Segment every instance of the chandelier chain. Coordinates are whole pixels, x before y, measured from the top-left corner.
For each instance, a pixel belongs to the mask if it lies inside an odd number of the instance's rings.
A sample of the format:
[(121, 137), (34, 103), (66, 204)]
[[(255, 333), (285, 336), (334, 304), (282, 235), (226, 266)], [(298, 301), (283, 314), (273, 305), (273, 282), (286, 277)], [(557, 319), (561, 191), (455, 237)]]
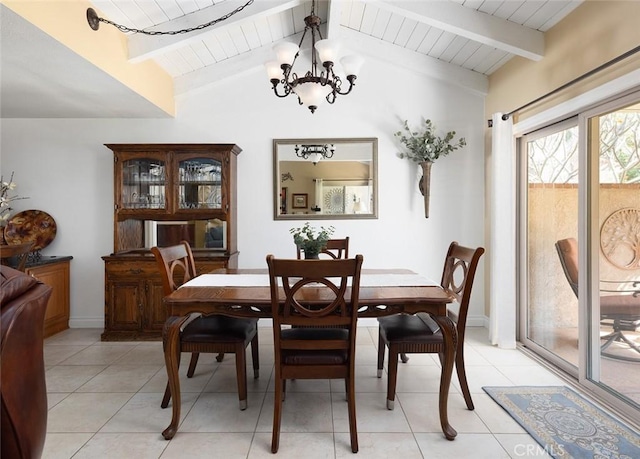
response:
[(210, 27), (231, 17), (245, 9), (247, 7), (254, 3), (255, 0), (248, 0), (245, 4), (240, 6), (234, 10), (216, 19), (209, 22), (185, 29), (170, 31), (152, 31), (141, 29), (132, 28), (124, 25), (118, 24), (110, 20), (98, 17), (97, 20), (115, 27), (123, 33), (136, 33), (154, 36), (157, 35), (176, 35), (189, 33), (197, 30), (201, 30)]

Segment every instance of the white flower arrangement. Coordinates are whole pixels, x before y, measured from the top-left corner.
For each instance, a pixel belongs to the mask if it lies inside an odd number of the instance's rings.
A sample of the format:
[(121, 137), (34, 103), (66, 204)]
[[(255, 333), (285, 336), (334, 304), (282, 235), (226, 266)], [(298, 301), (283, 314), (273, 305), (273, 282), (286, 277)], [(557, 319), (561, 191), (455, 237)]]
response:
[(19, 196), (10, 194), (10, 192), (16, 189), (17, 185), (13, 180), (15, 174), (12, 172), (10, 179), (7, 183), (1, 175), (0, 178), (0, 226), (4, 226), (9, 219), (12, 211), (11, 203), (16, 200), (23, 199), (28, 199), (25, 197), (19, 197)]

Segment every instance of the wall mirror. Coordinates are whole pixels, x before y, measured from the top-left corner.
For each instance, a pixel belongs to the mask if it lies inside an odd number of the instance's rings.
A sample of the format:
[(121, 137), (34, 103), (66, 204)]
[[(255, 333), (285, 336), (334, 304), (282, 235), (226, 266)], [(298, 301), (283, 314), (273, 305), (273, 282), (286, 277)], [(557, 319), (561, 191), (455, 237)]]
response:
[(323, 139), (274, 139), (273, 144), (274, 172), (274, 219), (279, 220), (365, 219), (377, 218), (377, 138), (325, 138)]

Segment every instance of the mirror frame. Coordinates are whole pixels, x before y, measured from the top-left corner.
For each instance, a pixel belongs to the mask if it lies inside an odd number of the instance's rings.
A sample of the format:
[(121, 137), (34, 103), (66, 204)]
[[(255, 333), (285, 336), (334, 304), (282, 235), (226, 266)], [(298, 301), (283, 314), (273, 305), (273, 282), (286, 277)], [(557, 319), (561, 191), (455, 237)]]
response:
[[(307, 138), (305, 139), (273, 139), (273, 171), (274, 169), (273, 182), (274, 220), (333, 220), (356, 219), (378, 219), (378, 138)], [(281, 175), (278, 157), (278, 145), (284, 145), (307, 144), (330, 144), (361, 143), (366, 143), (371, 142), (372, 152), (372, 175), (371, 179), (373, 183), (372, 188), (373, 205), (370, 213), (362, 214), (280, 214), (281, 198)]]

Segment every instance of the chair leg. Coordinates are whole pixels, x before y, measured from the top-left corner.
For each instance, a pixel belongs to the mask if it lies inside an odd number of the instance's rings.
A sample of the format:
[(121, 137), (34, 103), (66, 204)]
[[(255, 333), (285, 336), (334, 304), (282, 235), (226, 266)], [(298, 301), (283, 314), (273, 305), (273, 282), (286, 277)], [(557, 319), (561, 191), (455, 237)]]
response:
[[(171, 393), (169, 384), (167, 381), (167, 384), (163, 398), (161, 402), (161, 408), (167, 408), (168, 405), (171, 398)], [(178, 353), (178, 365), (179, 367), (181, 353)], [(163, 342), (163, 346), (164, 348), (164, 344)]]
[(629, 348), (634, 350), (640, 353), (640, 347), (639, 347), (625, 336), (622, 331), (616, 330), (608, 335), (601, 337), (602, 340), (606, 339), (606, 341), (601, 347), (601, 355), (607, 357), (618, 360), (634, 362), (640, 361), (640, 359), (628, 356), (618, 355), (609, 353), (605, 351), (609, 346), (615, 342), (622, 342), (629, 346)]
[(626, 337), (622, 331), (618, 332), (620, 333), (618, 340), (617, 338), (618, 341), (626, 343), (629, 347), (640, 353), (640, 347)]
[(235, 351), (236, 365), (236, 373), (238, 389), (238, 393), (240, 410), (245, 410), (247, 407), (247, 388), (246, 365), (245, 349), (243, 343), (240, 343), (237, 347)]
[(168, 405), (171, 397), (170, 387), (168, 382), (167, 384), (163, 398), (161, 404), (161, 408), (167, 408)]
[(383, 371), (384, 360), (385, 348), (386, 345), (381, 333), (379, 332), (378, 348), (377, 371), (377, 377), (380, 378), (382, 377)]
[(462, 346), (457, 350), (456, 359), (456, 370), (458, 378), (461, 388), (468, 410), (474, 410), (474, 406), (468, 384), (466, 376), (466, 372), (464, 362), (464, 358), (463, 347)]
[(606, 342), (601, 346), (601, 350), (603, 350), (610, 346), (614, 342), (622, 342), (626, 344), (631, 348), (640, 353), (640, 347), (625, 336), (622, 330), (614, 330), (613, 332), (600, 338), (602, 340), (606, 340)]
[(396, 389), (397, 376), (398, 358), (398, 354), (399, 354), (393, 345), (389, 345), (388, 372), (388, 379), (387, 402), (387, 410), (394, 410), (394, 405)]
[(216, 361), (218, 362), (222, 362), (224, 358), (224, 354), (225, 355), (222, 351), (222, 353), (219, 353), (216, 357)]
[(357, 431), (356, 415), (355, 396), (355, 385), (354, 381), (355, 375), (351, 374), (345, 381), (347, 389), (348, 414), (349, 418), (350, 439), (352, 452), (357, 453), (359, 448), (358, 444)]
[(259, 357), (258, 334), (257, 332), (251, 342), (251, 348), (252, 358), (254, 373), (254, 379), (259, 379)]
[(407, 363), (409, 359), (409, 358), (406, 353), (400, 353), (400, 356), (402, 363)]
[(279, 443), (280, 429), (282, 410), (283, 393), (284, 391), (283, 385), (283, 381), (280, 377), (279, 373), (275, 381), (274, 402), (274, 411), (272, 435), (271, 453), (278, 453)]
[(602, 351), (609, 347), (613, 342), (617, 341), (618, 336), (622, 333), (619, 331), (615, 331), (611, 333), (600, 337), (601, 340), (606, 340), (601, 346), (601, 351)]
[(190, 362), (187, 373), (187, 377), (190, 378), (194, 375), (197, 364), (199, 357), (199, 353), (195, 352), (193, 353), (192, 353)]

